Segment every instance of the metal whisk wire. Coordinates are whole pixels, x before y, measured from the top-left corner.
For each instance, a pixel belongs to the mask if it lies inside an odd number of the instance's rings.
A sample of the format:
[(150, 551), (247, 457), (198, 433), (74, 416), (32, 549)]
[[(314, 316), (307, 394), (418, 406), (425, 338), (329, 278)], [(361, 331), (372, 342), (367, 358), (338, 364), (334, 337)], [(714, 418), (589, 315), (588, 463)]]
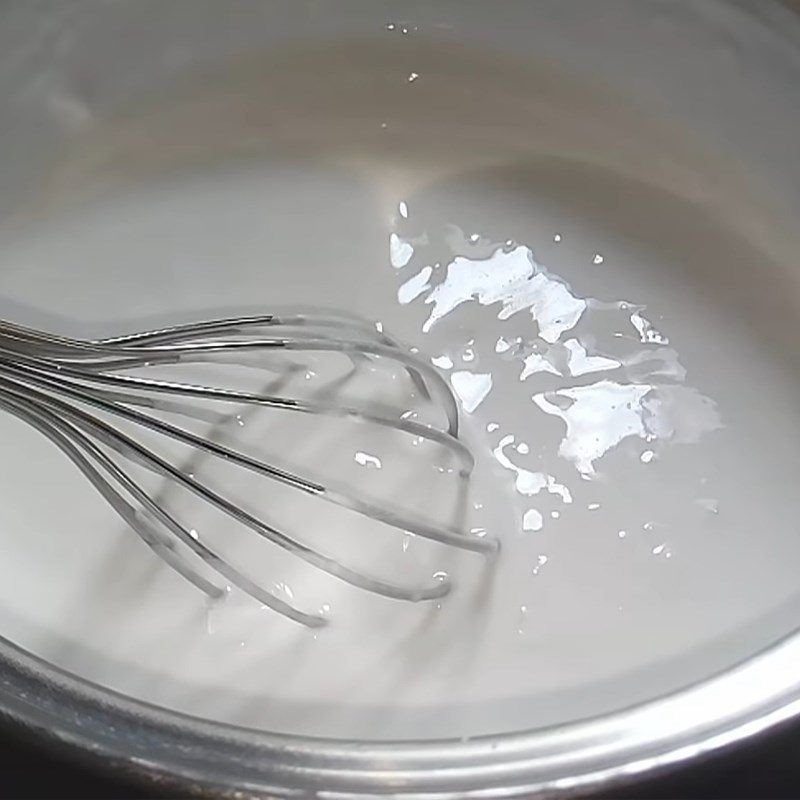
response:
[[(437, 371), (366, 320), (340, 313), (289, 309), (279, 314), (207, 320), (104, 339), (83, 340), (59, 336), (0, 320), (0, 407), (32, 426), (59, 448), (148, 546), (170, 566), (212, 598), (225, 591), (199, 573), (176, 547), (179, 542), (220, 576), (276, 612), (312, 628), (327, 624), (327, 618), (300, 610), (262, 587), (202, 542), (107, 452), (111, 451), (177, 485), (250, 530), (316, 568), (364, 590), (395, 599), (418, 601), (441, 597), (451, 589), (447, 580), (420, 586), (403, 586), (354, 569), (290, 536), (216, 492), (110, 422), (106, 417), (146, 430), (391, 527), (464, 550), (491, 555), (499, 548), (496, 539), (470, 535), (444, 524), (434, 524), (407, 511), (369, 500), (354, 490), (333, 488), (196, 434), (142, 410), (182, 411), (172, 397), (185, 403), (208, 400), (286, 410), (302, 414), (328, 415), (396, 430), (445, 448), (458, 463), (460, 477), (468, 477), (475, 463), (469, 451), (458, 438), (458, 411), (452, 392)], [(355, 362), (361, 359), (388, 359), (402, 366), (422, 396), (436, 401), (446, 420), (444, 429), (418, 422), (404, 415), (377, 412), (331, 401), (314, 401), (128, 373), (173, 364), (217, 363), (229, 357), (268, 352), (342, 353)]]

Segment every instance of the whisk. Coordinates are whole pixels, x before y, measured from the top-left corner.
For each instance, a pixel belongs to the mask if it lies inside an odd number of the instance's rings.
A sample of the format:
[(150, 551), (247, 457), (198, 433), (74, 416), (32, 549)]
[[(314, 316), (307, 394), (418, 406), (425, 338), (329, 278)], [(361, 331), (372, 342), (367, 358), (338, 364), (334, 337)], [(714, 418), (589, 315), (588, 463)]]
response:
[[(309, 546), (247, 510), (181, 468), (161, 452), (125, 430), (144, 431), (243, 468), (312, 497), (349, 509), (382, 525), (468, 551), (491, 555), (498, 549), (497, 539), (464, 533), (456, 527), (432, 523), (407, 510), (392, 508), (361, 496), (356, 488), (337, 489), (254, 457), (143, 410), (202, 414), (201, 403), (208, 401), (273, 408), (304, 414), (325, 415), (395, 430), (445, 448), (458, 465), (457, 473), (464, 479), (473, 471), (473, 457), (459, 438), (458, 407), (445, 379), (427, 363), (368, 320), (339, 312), (291, 308), (274, 314), (198, 321), (105, 339), (84, 340), (51, 334), (0, 320), (0, 406), (43, 434), (68, 457), (127, 524), (166, 563), (213, 599), (226, 590), (207, 578), (191, 563), (193, 554), (229, 583), (285, 617), (313, 628), (328, 624), (324, 616), (307, 612), (278, 597), (230, 563), (177, 519), (159, 498), (137, 481), (130, 467), (136, 465), (177, 486), (310, 565), (363, 590), (399, 600), (420, 601), (440, 598), (451, 589), (447, 579), (420, 586), (406, 586), (369, 575)], [(446, 423), (439, 427), (418, 422), (399, 410), (394, 413), (342, 404), (335, 400), (310, 400), (242, 390), (224, 385), (208, 385), (164, 378), (163, 367), (181, 364), (226, 364), (229, 359), (270, 352), (342, 353), (354, 361), (387, 359), (401, 366), (420, 394), (438, 406)]]

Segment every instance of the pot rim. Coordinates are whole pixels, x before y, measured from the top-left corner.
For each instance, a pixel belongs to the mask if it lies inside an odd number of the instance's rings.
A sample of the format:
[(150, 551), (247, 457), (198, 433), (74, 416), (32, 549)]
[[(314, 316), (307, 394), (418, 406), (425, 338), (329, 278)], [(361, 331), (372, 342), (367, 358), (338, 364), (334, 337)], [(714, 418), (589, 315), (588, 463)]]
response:
[(671, 694), (607, 715), (549, 728), (467, 739), (370, 742), (306, 737), (254, 730), (196, 718), (130, 698), (61, 670), (4, 639), (0, 639), (0, 714), (63, 745), (75, 747), (103, 760), (123, 764), (133, 772), (157, 780), (176, 781), (193, 789), (344, 798), (384, 794), (402, 798), (511, 797), (534, 793), (565, 794), (587, 786), (618, 782), (696, 757), (754, 735), (800, 714), (800, 632), (795, 632), (746, 661)]

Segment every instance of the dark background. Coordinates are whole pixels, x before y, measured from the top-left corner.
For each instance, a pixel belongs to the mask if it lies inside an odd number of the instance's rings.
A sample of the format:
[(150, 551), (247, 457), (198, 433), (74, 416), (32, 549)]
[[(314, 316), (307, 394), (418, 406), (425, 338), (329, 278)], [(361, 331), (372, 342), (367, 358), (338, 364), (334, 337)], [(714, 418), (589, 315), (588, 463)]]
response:
[[(731, 799), (776, 800), (780, 798), (800, 798), (800, 722), (796, 722), (698, 763), (676, 769), (655, 779), (605, 791), (592, 797), (625, 800), (704, 800)], [(97, 764), (54, 751), (6, 726), (0, 724), (0, 798), (87, 798), (114, 798), (134, 800), (141, 798), (178, 798), (185, 795), (176, 790), (145, 783), (120, 770), (110, 771)]]

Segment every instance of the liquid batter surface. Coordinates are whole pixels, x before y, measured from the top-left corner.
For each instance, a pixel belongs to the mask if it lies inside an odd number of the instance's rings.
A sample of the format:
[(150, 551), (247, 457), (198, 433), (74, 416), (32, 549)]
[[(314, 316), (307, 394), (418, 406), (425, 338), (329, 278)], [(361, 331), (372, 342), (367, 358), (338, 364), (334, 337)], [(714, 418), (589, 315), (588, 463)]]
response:
[[(787, 633), (797, 609), (796, 566), (800, 551), (795, 525), (800, 503), (790, 483), (800, 428), (794, 378), (763, 308), (774, 289), (757, 267), (761, 253), (709, 212), (651, 184), (552, 151), (490, 163), (469, 156), (433, 171), (424, 143), (444, 144), (451, 132), (424, 124), (403, 135), (404, 158), (386, 160), (385, 144), (369, 145), (393, 120), (390, 112), (365, 133), (363, 153), (314, 159), (274, 154), (160, 176), (5, 235), (0, 250), (0, 309), (5, 318), (77, 336), (115, 334), (167, 321), (271, 310), (292, 303), (349, 310), (378, 322), (439, 369), (459, 401), (464, 439), (477, 459), (467, 491), (458, 491), (440, 451), (383, 437), (367, 427), (265, 413), (224, 424), (218, 433), (320, 476), (382, 493), (397, 503), (459, 520), (468, 531), (501, 539), (502, 555), (493, 563), (390, 531), (377, 531), (315, 500), (295, 497), (250, 476), (233, 488), (243, 502), (274, 517), (296, 536), (334, 547), (384, 575), (423, 581), (444, 572), (455, 590), (439, 603), (407, 604), (366, 595), (216, 522), (208, 511), (172, 498), (200, 535), (216, 542), (278, 595), (332, 619), (323, 631), (305, 630), (233, 591), (212, 604), (155, 558), (52, 445), (11, 417), (0, 417), (5, 457), (0, 464), (0, 630), (5, 637), (84, 677), (154, 703), (217, 720), (291, 733), (388, 738), (473, 735), (544, 726), (621, 708), (706, 677)], [(276, 369), (282, 392), (310, 397), (333, 391), (325, 362), (297, 353), (289, 373)], [(383, 391), (410, 393), (402, 372), (382, 366), (344, 387), (356, 400)], [(757, 299), (752, 320), (728, 277), (749, 272)], [(215, 466), (193, 461), (193, 468), (215, 478)]]

